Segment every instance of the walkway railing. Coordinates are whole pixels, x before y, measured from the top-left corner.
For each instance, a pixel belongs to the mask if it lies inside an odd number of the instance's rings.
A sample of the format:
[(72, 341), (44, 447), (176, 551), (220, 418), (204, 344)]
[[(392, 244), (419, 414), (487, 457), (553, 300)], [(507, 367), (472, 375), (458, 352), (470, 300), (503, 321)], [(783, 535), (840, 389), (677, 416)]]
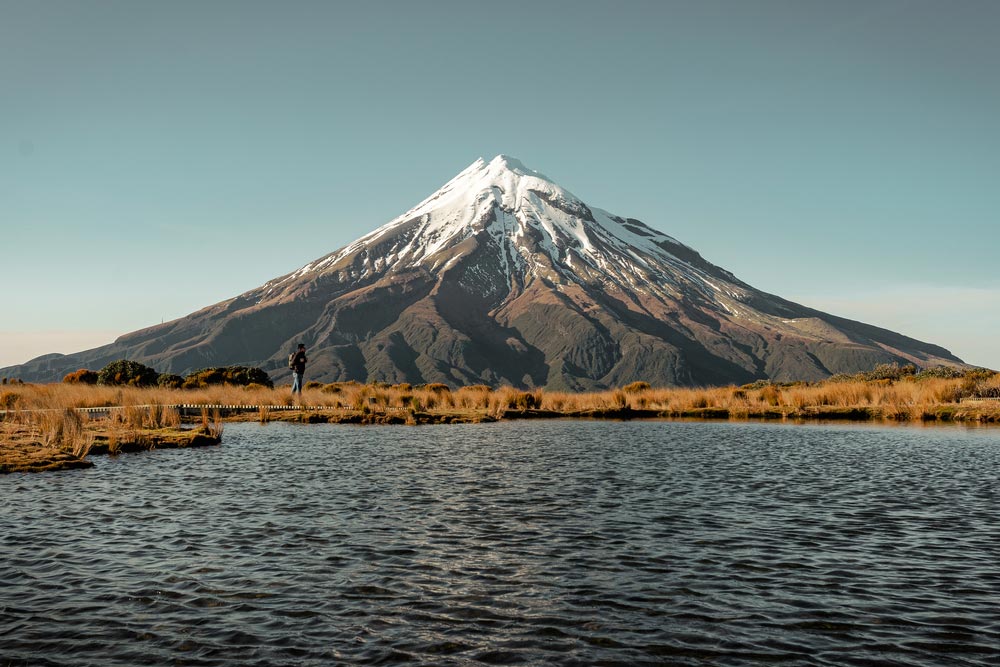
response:
[[(364, 408), (342, 407), (319, 405), (275, 405), (257, 404), (253, 405), (237, 404), (143, 404), (141, 405), (90, 407), (33, 409), (18, 410), (14, 409), (0, 410), (0, 415), (54, 412), (61, 412), (68, 409), (93, 415), (109, 414), (113, 412), (134, 409), (175, 409), (181, 412), (181, 416), (200, 415), (202, 411), (237, 412), (282, 411), (364, 412)], [(405, 411), (410, 408), (382, 406), (375, 404), (366, 406), (371, 412), (384, 412)]]

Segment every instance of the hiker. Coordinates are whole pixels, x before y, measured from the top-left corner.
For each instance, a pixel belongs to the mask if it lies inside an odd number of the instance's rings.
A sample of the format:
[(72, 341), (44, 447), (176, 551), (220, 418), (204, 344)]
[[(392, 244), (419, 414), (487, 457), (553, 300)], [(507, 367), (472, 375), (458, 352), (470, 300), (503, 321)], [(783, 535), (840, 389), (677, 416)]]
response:
[(292, 393), (301, 395), (303, 383), (303, 378), (305, 367), (307, 360), (305, 349), (305, 344), (299, 342), (297, 350), (289, 356), (289, 367), (292, 371), (293, 382), (292, 383)]

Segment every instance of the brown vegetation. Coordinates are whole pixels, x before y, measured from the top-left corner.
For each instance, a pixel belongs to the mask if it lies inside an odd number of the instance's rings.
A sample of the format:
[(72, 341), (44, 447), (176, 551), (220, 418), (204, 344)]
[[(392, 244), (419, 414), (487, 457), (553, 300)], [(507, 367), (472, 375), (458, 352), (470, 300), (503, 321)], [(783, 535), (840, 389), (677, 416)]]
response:
[[(211, 424), (206, 413), (199, 428), (182, 429), (179, 410), (159, 404), (140, 405), (134, 402), (123, 402), (124, 395), (120, 390), (113, 396), (120, 400), (113, 409), (92, 415), (88, 412), (76, 409), (88, 401), (81, 398), (80, 393), (100, 392), (100, 387), (71, 385), (21, 385), (17, 394), (6, 392), (0, 398), (6, 406), (18, 408), (0, 414), (0, 473), (41, 471), (85, 467), (91, 467), (88, 454), (112, 454), (162, 448), (171, 448), (217, 444), (221, 441), (222, 428), (217, 419)], [(60, 387), (73, 388), (78, 391), (63, 391)]]
[(86, 369), (80, 369), (76, 371), (69, 373), (63, 377), (63, 382), (73, 384), (82, 384), (93, 385), (97, 383), (98, 379), (98, 373), (94, 371)]
[[(69, 383), (40, 385), (8, 384), (0, 392), (0, 435), (0, 470), (39, 469), (37, 460), (69, 467), (85, 460), (87, 453), (127, 451), (158, 446), (184, 446), (178, 441), (170, 445), (170, 434), (195, 432), (180, 431), (181, 415), (176, 406), (226, 406), (226, 419), (329, 421), (364, 423), (432, 423), (538, 417), (787, 419), (821, 419), (1000, 422), (1000, 374), (980, 369), (963, 373), (926, 371), (921, 373), (888, 367), (855, 376), (833, 378), (827, 382), (778, 384), (762, 381), (750, 385), (707, 388), (655, 388), (638, 381), (618, 390), (590, 393), (556, 392), (476, 385), (453, 390), (442, 384), (416, 386), (346, 382), (322, 385), (310, 382), (300, 398), (293, 399), (288, 387), (213, 385), (192, 389), (122, 386), (115, 387)], [(222, 415), (192, 408), (203, 424), (197, 432), (219, 439)], [(116, 407), (95, 420), (74, 408)]]
[(930, 373), (901, 373), (895, 378), (863, 379), (865, 374), (815, 383), (783, 383), (758, 382), (751, 385), (701, 388), (654, 388), (640, 381), (620, 389), (590, 393), (557, 392), (477, 385), (453, 389), (441, 384), (422, 385), (344, 382), (328, 384), (308, 383), (300, 398), (293, 398), (287, 386), (271, 389), (261, 386), (213, 385), (192, 389), (87, 386), (78, 384), (10, 385), (0, 392), (0, 409), (35, 410), (120, 406), (139, 424), (141, 414), (149, 415), (149, 407), (138, 410), (135, 406), (154, 406), (156, 416), (144, 420), (180, 419), (161, 406), (244, 406), (261, 416), (276, 417), (272, 407), (306, 406), (310, 408), (377, 413), (392, 410), (422, 413), (450, 413), (477, 412), (495, 417), (534, 410), (571, 416), (625, 411), (667, 417), (695, 416), (705, 411), (724, 412), (730, 418), (759, 417), (809, 418), (836, 415), (846, 410), (863, 411), (872, 419), (911, 420), (933, 419), (990, 421), (1000, 415), (1000, 402), (990, 400), (1000, 396), (1000, 374), (979, 369), (948, 378)]

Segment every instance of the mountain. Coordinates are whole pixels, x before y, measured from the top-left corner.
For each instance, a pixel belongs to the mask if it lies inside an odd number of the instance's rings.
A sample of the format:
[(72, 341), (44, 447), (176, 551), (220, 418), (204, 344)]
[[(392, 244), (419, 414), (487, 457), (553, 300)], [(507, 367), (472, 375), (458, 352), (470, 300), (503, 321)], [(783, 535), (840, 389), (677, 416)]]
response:
[(390, 382), (543, 386), (553, 389), (594, 390), (643, 380), (655, 385), (705, 385), (770, 380), (814, 380), (890, 362), (958, 366), (963, 362), (944, 349), (887, 330), (823, 313), (753, 288), (682, 243), (644, 223), (591, 207), (545, 176), (502, 154), (489, 162), (478, 160), (413, 209), (347, 246), (257, 288), (174, 321), (124, 335), (109, 345), (71, 355), (47, 355), (1, 371), (0, 375), (35, 381), (58, 381), (65, 373), (84, 367), (95, 369), (125, 356), (166, 372), (184, 374), (200, 367), (236, 364), (262, 366), (277, 382), (288, 378), (286, 356), (297, 341), (307, 343), (310, 358), (307, 379), (329, 382), (349, 379)]

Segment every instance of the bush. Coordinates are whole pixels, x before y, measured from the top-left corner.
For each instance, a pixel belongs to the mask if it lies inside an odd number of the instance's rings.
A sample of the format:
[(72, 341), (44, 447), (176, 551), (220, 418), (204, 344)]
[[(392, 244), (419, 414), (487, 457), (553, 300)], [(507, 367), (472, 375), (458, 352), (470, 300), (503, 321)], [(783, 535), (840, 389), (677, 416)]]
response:
[(868, 381), (885, 380), (895, 381), (907, 376), (912, 376), (916, 374), (916, 367), (911, 364), (900, 366), (896, 362), (889, 364), (880, 364), (876, 366), (870, 371), (859, 374), (859, 379)]
[(273, 388), (273, 383), (267, 373), (258, 367), (232, 366), (227, 367), (213, 367), (196, 370), (185, 377), (183, 381), (183, 388), (199, 388), (219, 384), (245, 386), (256, 384), (269, 388)]
[(175, 389), (179, 388), (183, 385), (184, 379), (180, 375), (164, 373), (158, 376), (157, 381), (157, 385), (162, 388), (171, 389)]
[(852, 375), (840, 373), (832, 376), (826, 380), (831, 383), (838, 383), (862, 381), (867, 382), (875, 382), (882, 381), (890, 383), (906, 377), (916, 376), (917, 371), (916, 366), (912, 364), (901, 366), (896, 362), (876, 365), (873, 369), (856, 373)]
[(976, 391), (974, 395), (978, 398), (1000, 398), (1000, 386), (980, 386)]
[(112, 385), (152, 386), (156, 384), (159, 374), (153, 369), (139, 362), (123, 359), (109, 363), (98, 372), (97, 385)]
[[(745, 384), (740, 387), (741, 389), (746, 390), (758, 390), (773, 386), (773, 381), (769, 379), (760, 379), (751, 383)], [(830, 378), (832, 380), (835, 375)]]
[(1000, 378), (992, 378), (978, 381), (971, 394), (973, 398), (1000, 398)]
[(621, 389), (626, 393), (640, 393), (651, 389), (651, 385), (647, 382), (641, 381), (637, 381), (629, 384)]
[(305, 383), (304, 389), (318, 389), (324, 387), (323, 383), (316, 381), (309, 381)]
[(221, 368), (207, 368), (205, 369), (200, 369), (188, 374), (184, 379), (182, 384), (182, 388), (187, 389), (194, 389), (206, 387), (210, 385), (224, 383), (224, 376)]
[(917, 373), (914, 377), (919, 380), (935, 378), (940, 379), (952, 379), (962, 377), (963, 373), (955, 368), (944, 366), (936, 366), (923, 369)]
[(62, 382), (70, 384), (76, 384), (95, 385), (98, 381), (98, 373), (88, 369), (80, 369), (64, 376)]

